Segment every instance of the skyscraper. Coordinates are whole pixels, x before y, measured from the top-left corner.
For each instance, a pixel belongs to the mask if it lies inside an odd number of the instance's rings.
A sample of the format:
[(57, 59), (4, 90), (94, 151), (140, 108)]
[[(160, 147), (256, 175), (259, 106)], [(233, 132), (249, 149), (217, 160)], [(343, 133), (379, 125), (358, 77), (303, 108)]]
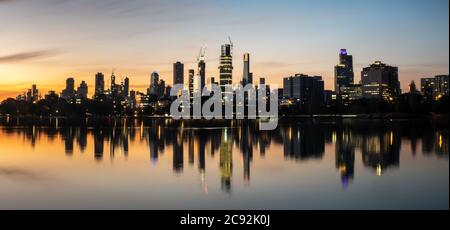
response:
[(249, 53), (244, 53), (243, 58), (243, 78), (242, 83), (245, 87), (246, 84), (252, 84), (252, 77), (250, 71), (250, 57)]
[(438, 99), (444, 95), (449, 95), (449, 75), (437, 75), (437, 76), (429, 78), (421, 78), (421, 91), (427, 100), (433, 100)]
[(69, 102), (71, 102), (73, 98), (74, 99), (76, 95), (75, 86), (74, 87), (75, 83), (74, 78), (67, 78), (66, 81), (66, 86), (64, 90), (62, 91), (61, 96), (64, 99)]
[(128, 97), (129, 95), (129, 78), (127, 77), (125, 77), (124, 82), (122, 88), (123, 86), (122, 92), (123, 96)]
[(343, 86), (348, 86), (348, 85), (353, 83), (354, 82), (353, 61), (352, 55), (348, 54), (346, 49), (341, 49), (339, 55), (339, 64), (335, 66), (335, 92), (339, 94), (340, 92), (340, 88)]
[(220, 75), (220, 82), (219, 82), (222, 92), (222, 98), (225, 100), (230, 100), (232, 99), (232, 95), (226, 95), (225, 90), (226, 86), (232, 87), (232, 72), (233, 68), (232, 61), (232, 45), (230, 41), (230, 44), (225, 44), (221, 46), (221, 52), (219, 69)]
[[(198, 78), (199, 83), (198, 87), (200, 88), (200, 93), (201, 91), (205, 85), (205, 81), (206, 65), (205, 61), (202, 58), (198, 63)], [(194, 87), (195, 89), (195, 86)]]
[(173, 64), (173, 84), (184, 84), (184, 64), (180, 62), (177, 62)]
[(190, 98), (192, 99), (194, 84), (194, 80), (195, 74), (194, 69), (189, 69), (188, 72), (189, 74), (188, 85)]
[(436, 86), (435, 94), (437, 98), (439, 98), (444, 95), (449, 95), (449, 75), (439, 75), (435, 76), (435, 88)]
[(80, 98), (87, 98), (88, 91), (88, 87), (85, 81), (83, 81), (79, 84), (81, 85), (77, 88), (77, 96)]
[(365, 98), (381, 98), (385, 100), (391, 101), (395, 99), (400, 93), (400, 84), (398, 80), (398, 67), (393, 67), (380, 62), (381, 61), (376, 61), (368, 67), (363, 68), (361, 74), (362, 96)]
[(103, 73), (98, 72), (95, 76), (95, 95), (99, 95), (104, 93), (104, 85), (105, 87), (104, 77)]
[(312, 111), (316, 109), (321, 105), (323, 105), (325, 98), (324, 83), (321, 76), (310, 76), (302, 74), (296, 74), (295, 76), (291, 76), (283, 79), (283, 89), (284, 97), (292, 99), (295, 99), (300, 102), (303, 108), (308, 111)]
[(159, 74), (156, 72), (152, 72), (151, 76), (150, 77), (150, 85), (148, 90), (148, 94), (151, 95), (156, 95), (158, 94)]
[(116, 95), (118, 92), (117, 86), (115, 82), (116, 77), (114, 73), (114, 71), (113, 71), (110, 78), (111, 78), (111, 84), (110, 88), (111, 92), (112, 95)]

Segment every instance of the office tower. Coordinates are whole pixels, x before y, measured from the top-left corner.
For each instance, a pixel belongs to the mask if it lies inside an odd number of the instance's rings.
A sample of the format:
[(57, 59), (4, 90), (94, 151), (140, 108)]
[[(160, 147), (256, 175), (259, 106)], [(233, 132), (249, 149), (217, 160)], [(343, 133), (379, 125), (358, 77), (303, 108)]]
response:
[(359, 84), (349, 84), (345, 86), (342, 86), (340, 89), (341, 99), (343, 104), (347, 106), (356, 100), (361, 99), (362, 97), (362, 92), (361, 85)]
[(136, 108), (136, 91), (132, 90), (131, 89), (129, 96), (130, 107), (133, 109)]
[(104, 77), (103, 73), (98, 72), (95, 76), (95, 95), (97, 96), (104, 93), (104, 88), (105, 84)]
[(341, 49), (339, 55), (339, 64), (335, 66), (335, 92), (339, 94), (340, 92), (340, 87), (345, 86), (354, 82), (353, 61), (352, 55), (348, 54), (346, 49)]
[(194, 80), (195, 74), (194, 69), (189, 69), (188, 72), (189, 76), (187, 77), (189, 77), (188, 81), (188, 85), (190, 98), (192, 98), (194, 85)]
[(172, 89), (173, 88), (169, 85), (168, 85), (166, 86), (165, 87), (164, 96), (169, 97), (170, 97), (170, 93)]
[(363, 68), (361, 74), (362, 94), (364, 98), (378, 98), (390, 101), (393, 101), (400, 93), (400, 84), (398, 80), (398, 67), (393, 67), (380, 62), (381, 61), (376, 61), (368, 67)]
[(122, 88), (122, 92), (123, 96), (128, 97), (129, 95), (129, 78), (127, 77), (125, 77)]
[(198, 77), (200, 92), (204, 88), (205, 84), (206, 64), (204, 60), (205, 59), (200, 59), (198, 63)]
[(421, 91), (424, 96), (426, 100), (430, 101), (438, 99), (444, 95), (449, 95), (449, 75), (436, 75), (438, 76), (427, 78), (421, 78)]
[(39, 97), (39, 92), (36, 85), (34, 84), (33, 84), (31, 89), (28, 89), (27, 94), (26, 92), (26, 97), (25, 97), (27, 101), (31, 102), (35, 102), (38, 101)]
[(434, 100), (434, 89), (435, 89), (434, 85), (435, 83), (435, 79), (433, 78), (421, 78), (421, 92), (424, 96), (427, 101), (430, 101)]
[(266, 79), (264, 78), (260, 78), (259, 81), (259, 85), (265, 85), (266, 89), (266, 96), (269, 96), (270, 94), (270, 86), (268, 85), (266, 85)]
[(88, 91), (88, 87), (85, 81), (83, 81), (79, 84), (81, 85), (77, 88), (77, 92), (78, 98), (87, 98)]
[(61, 97), (67, 101), (70, 102), (75, 98), (76, 94), (75, 88), (74, 85), (75, 85), (74, 78), (67, 78), (66, 81), (66, 85), (65, 89), (61, 92)]
[(295, 76), (291, 76), (283, 79), (283, 96), (287, 98), (294, 99), (301, 103), (302, 106), (309, 111), (316, 109), (325, 102), (325, 96), (324, 83), (321, 76), (310, 76), (302, 74), (296, 74)]
[(157, 87), (157, 94), (155, 94), (159, 97), (163, 97), (165, 92), (166, 87), (165, 86), (165, 81), (163, 80), (159, 80)]
[(116, 77), (114, 73), (114, 71), (113, 71), (110, 78), (111, 79), (111, 83), (110, 88), (112, 96), (113, 95), (117, 95), (118, 91), (118, 88), (115, 82)]
[(227, 95), (225, 92), (225, 88), (228, 87), (232, 87), (232, 72), (233, 68), (232, 61), (232, 45), (230, 41), (230, 44), (225, 44), (221, 46), (221, 52), (219, 69), (220, 77), (220, 82), (219, 82), (222, 92), (222, 98), (225, 100), (232, 100), (232, 95)]
[(243, 58), (244, 63), (243, 64), (243, 78), (242, 83), (245, 87), (246, 84), (252, 84), (252, 73), (250, 73), (250, 57), (249, 53), (244, 53)]
[(436, 87), (435, 91), (435, 95), (436, 99), (438, 99), (444, 95), (449, 95), (449, 75), (438, 75), (436, 76), (435, 77), (435, 87)]
[(184, 64), (181, 63), (181, 62), (177, 62), (173, 64), (173, 84), (184, 84)]
[(150, 85), (147, 94), (152, 95), (157, 95), (159, 79), (159, 74), (156, 72), (152, 72), (151, 76), (150, 77)]
[(291, 76), (292, 77), (287, 77), (283, 78), (283, 97), (288, 98), (293, 98), (293, 77)]
[(71, 92), (75, 91), (74, 90), (74, 84), (75, 86), (74, 78), (67, 78), (66, 81), (66, 90), (67, 90)]

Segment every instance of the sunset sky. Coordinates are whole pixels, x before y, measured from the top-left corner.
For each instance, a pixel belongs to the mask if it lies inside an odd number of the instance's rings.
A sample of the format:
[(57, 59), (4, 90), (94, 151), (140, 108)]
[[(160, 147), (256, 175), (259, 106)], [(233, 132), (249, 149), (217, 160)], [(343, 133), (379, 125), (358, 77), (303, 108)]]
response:
[(402, 89), (406, 90), (411, 80), (418, 81), (420, 77), (449, 73), (449, 0), (443, 0), (307, 0), (279, 1), (249, 0), (232, 1), (168, 0), (58, 0), (0, 0), (0, 99), (14, 97), (35, 83), (44, 95), (50, 88), (59, 92), (63, 88), (67, 77), (75, 77), (76, 86), (84, 79), (90, 87), (89, 94), (93, 94), (94, 74), (102, 71), (108, 78), (113, 68), (119, 80), (128, 75), (132, 89), (142, 90), (148, 87), (151, 72), (158, 71), (167, 84), (172, 84), (172, 64), (177, 61), (185, 62), (185, 83), (187, 79), (187, 70), (195, 67), (195, 60), (201, 46), (207, 45), (206, 58), (207, 77), (219, 77), (218, 64), (221, 44), (227, 42), (229, 35), (235, 45), (233, 81), (238, 82), (242, 77), (242, 53), (249, 52), (251, 56), (251, 70), (256, 78), (266, 77), (268, 83), (282, 85), (282, 78), (297, 73), (322, 75), (327, 89), (333, 89), (334, 67), (338, 61), (338, 50), (345, 47), (354, 58), (355, 80), (359, 82), (361, 69), (376, 60), (399, 67), (399, 73)]

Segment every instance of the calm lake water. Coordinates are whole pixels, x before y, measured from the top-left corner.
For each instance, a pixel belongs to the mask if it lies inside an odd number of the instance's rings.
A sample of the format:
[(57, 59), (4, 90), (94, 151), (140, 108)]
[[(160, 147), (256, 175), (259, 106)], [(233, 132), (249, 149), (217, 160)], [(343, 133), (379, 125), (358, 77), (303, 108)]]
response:
[(255, 123), (236, 124), (226, 127), (215, 126), (198, 128), (181, 124), (173, 125), (167, 120), (156, 120), (124, 122), (120, 120), (116, 122), (116, 127), (68, 126), (56, 121), (50, 121), (44, 125), (25, 125), (9, 119), (1, 122), (0, 130), (0, 209), (449, 209), (449, 133), (448, 126), (434, 125), (427, 121), (380, 121), (374, 120), (319, 122), (309, 120), (282, 122), (275, 131), (258, 131)]

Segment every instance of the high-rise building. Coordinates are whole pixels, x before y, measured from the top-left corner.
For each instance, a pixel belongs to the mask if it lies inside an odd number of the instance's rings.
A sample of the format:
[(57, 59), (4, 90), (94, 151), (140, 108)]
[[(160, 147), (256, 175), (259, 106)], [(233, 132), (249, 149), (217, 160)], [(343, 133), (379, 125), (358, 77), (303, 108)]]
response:
[(173, 64), (173, 84), (184, 84), (184, 64), (180, 62), (177, 62)]
[(198, 87), (200, 88), (200, 93), (203, 88), (204, 88), (205, 84), (206, 72), (206, 64), (204, 60), (202, 58), (198, 63), (198, 73), (197, 71), (198, 76), (199, 80), (198, 78), (199, 83)]
[(34, 84), (33, 84), (31, 89), (28, 90), (26, 98), (27, 98), (27, 101), (34, 102), (38, 101), (39, 99), (39, 90), (38, 90), (36, 85)]
[(380, 62), (381, 61), (376, 61), (368, 67), (363, 68), (361, 74), (362, 96), (365, 98), (380, 98), (389, 101), (393, 100), (400, 95), (400, 83), (398, 79), (398, 67), (393, 67)]
[(73, 92), (75, 90), (74, 87), (75, 83), (74, 78), (67, 78), (66, 81), (66, 90)]
[(221, 52), (219, 69), (220, 77), (220, 82), (219, 82), (222, 92), (222, 98), (225, 100), (232, 100), (232, 94), (228, 95), (225, 92), (225, 88), (228, 87), (232, 87), (232, 72), (233, 68), (232, 61), (232, 44), (225, 44), (221, 46)]
[(348, 54), (346, 49), (341, 49), (339, 55), (339, 64), (335, 66), (335, 92), (339, 94), (340, 93), (340, 89), (342, 86), (346, 86), (353, 83), (354, 82), (353, 61), (353, 56)]
[(104, 77), (103, 73), (98, 72), (95, 76), (95, 96), (99, 95), (104, 93), (104, 89), (105, 85)]
[(110, 78), (111, 79), (111, 83), (110, 88), (112, 96), (113, 95), (117, 95), (118, 91), (119, 91), (117, 86), (115, 82), (116, 77), (114, 73), (114, 71), (113, 71)]
[(434, 100), (434, 93), (435, 85), (434, 87), (435, 81), (435, 79), (433, 78), (421, 78), (421, 91), (424, 96), (426, 100), (430, 101)]
[(421, 78), (421, 91), (425, 98), (430, 101), (433, 100), (437, 99), (443, 96), (444, 95), (449, 95), (449, 75), (437, 75), (437, 76), (429, 78)]
[(309, 110), (314, 108), (314, 109), (323, 104), (325, 100), (325, 96), (324, 83), (321, 76), (310, 76), (302, 74), (296, 74), (295, 76), (291, 76), (283, 79), (283, 96), (287, 98), (294, 99), (301, 103), (302, 106)]
[(349, 84), (345, 86), (341, 86), (340, 93), (343, 105), (348, 105), (357, 100), (362, 98), (362, 92), (361, 85), (359, 84)]
[(252, 84), (252, 74), (250, 71), (250, 57), (249, 53), (244, 53), (243, 58), (243, 76), (242, 85), (244, 86), (247, 84)]
[(76, 97), (75, 84), (74, 78), (67, 78), (66, 81), (66, 85), (65, 89), (61, 92), (61, 98), (62, 98), (69, 102), (73, 102), (71, 101)]
[(192, 98), (194, 86), (194, 81), (195, 73), (194, 69), (189, 69), (188, 72), (189, 76), (187, 77), (189, 77), (188, 82), (189, 93), (191, 100)]
[(435, 76), (435, 88), (436, 86), (435, 92), (436, 98), (438, 98), (444, 95), (449, 95), (449, 75), (439, 75)]
[(122, 92), (123, 96), (128, 97), (129, 95), (129, 78), (127, 77), (125, 77), (122, 88)]
[(88, 87), (85, 81), (83, 81), (79, 84), (81, 85), (77, 88), (77, 94), (78, 98), (87, 98), (88, 91)]
[(159, 75), (157, 72), (153, 72), (151, 75), (150, 80), (150, 86), (147, 91), (148, 96), (149, 95), (153, 95), (159, 97), (165, 96), (164, 95), (165, 87), (165, 81), (159, 79)]
[(131, 89), (129, 96), (129, 102), (130, 108), (134, 109), (135, 107), (136, 109), (136, 91), (132, 90)]

